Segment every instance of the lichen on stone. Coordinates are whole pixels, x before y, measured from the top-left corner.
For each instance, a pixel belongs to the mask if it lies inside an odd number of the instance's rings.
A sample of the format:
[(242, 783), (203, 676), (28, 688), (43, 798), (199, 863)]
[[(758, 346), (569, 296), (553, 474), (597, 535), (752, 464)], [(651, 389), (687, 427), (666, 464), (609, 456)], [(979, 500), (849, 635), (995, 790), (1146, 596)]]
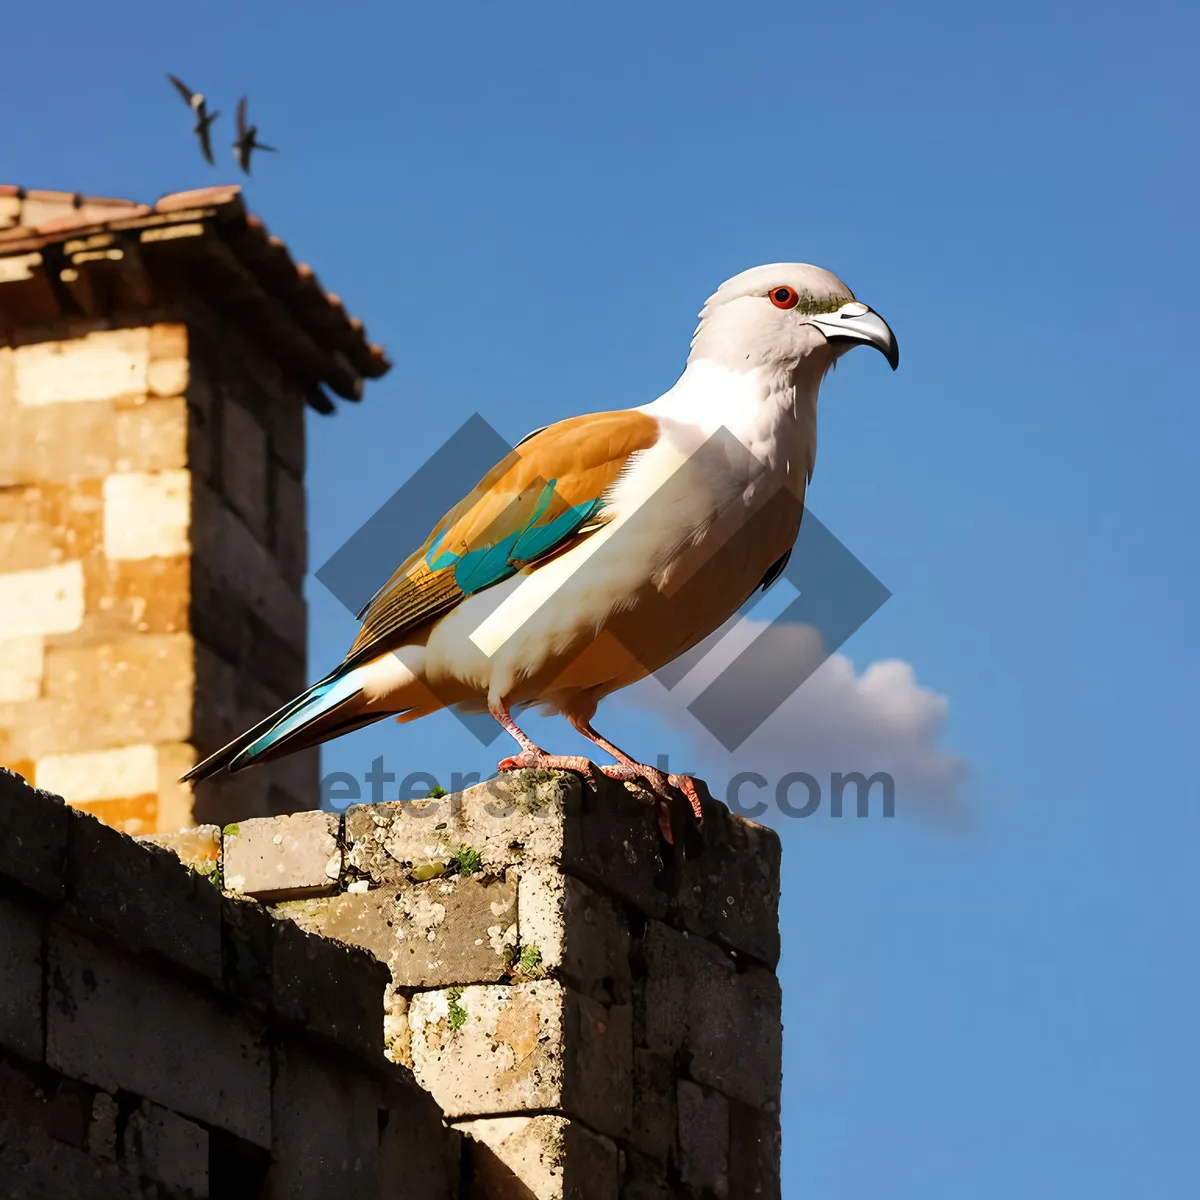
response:
[(447, 872), (449, 864), (441, 861), (431, 861), (414, 866), (411, 873), (414, 880), (421, 882), (440, 877)]

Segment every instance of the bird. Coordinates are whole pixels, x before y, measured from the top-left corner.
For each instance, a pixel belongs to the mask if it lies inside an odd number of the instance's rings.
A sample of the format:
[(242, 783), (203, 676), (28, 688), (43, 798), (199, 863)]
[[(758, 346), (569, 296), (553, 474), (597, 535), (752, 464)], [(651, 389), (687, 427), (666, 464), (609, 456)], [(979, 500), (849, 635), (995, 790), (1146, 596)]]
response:
[[(837, 359), (856, 346), (874, 347), (897, 369), (899, 346), (888, 323), (829, 271), (806, 263), (777, 263), (751, 268), (722, 283), (702, 308), (683, 372), (669, 391), (639, 407), (571, 416), (527, 435), (452, 508), (392, 574), (359, 614), (360, 628), (342, 663), (300, 695), (190, 769), (184, 782), (265, 763), (388, 717), (404, 725), (443, 708), (489, 713), (518, 745), (497, 771), (539, 767), (640, 782), (653, 794), (664, 839), (672, 843), (670, 805), (685, 797), (697, 822), (704, 820), (696, 780), (641, 763), (595, 730), (593, 720), (600, 700), (658, 670), (704, 640), (781, 571), (796, 538), (815, 461), (818, 391)], [(533, 707), (561, 717), (615, 761), (599, 767), (583, 756), (549, 754), (518, 725), (513, 711)]]
[(237, 138), (233, 145), (234, 153), (239, 166), (249, 176), (251, 155), (254, 150), (276, 152), (275, 148), (257, 141), (258, 126), (248, 125), (246, 116), (247, 98), (242, 96), (236, 111)]
[(213, 123), (220, 114), (219, 111), (207, 112), (206, 99), (203, 93), (194, 92), (177, 77), (168, 72), (167, 77), (194, 113), (197, 119), (193, 132), (198, 137), (202, 154), (210, 165), (214, 163), (210, 130)]

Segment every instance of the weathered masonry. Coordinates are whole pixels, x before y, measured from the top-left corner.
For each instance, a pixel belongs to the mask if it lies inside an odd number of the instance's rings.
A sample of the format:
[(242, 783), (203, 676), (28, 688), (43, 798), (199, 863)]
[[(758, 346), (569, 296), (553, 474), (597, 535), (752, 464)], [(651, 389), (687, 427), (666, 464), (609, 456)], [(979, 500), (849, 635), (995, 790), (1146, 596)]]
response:
[(69, 1180), (72, 1200), (103, 1196), (326, 1197), (486, 1200), (778, 1200), (781, 1041), (778, 954), (779, 839), (711, 801), (689, 856), (661, 844), (651, 808), (618, 784), (591, 794), (571, 775), (522, 771), (441, 799), (254, 819), (136, 842), (6, 774), (0, 782), (0, 1178), (22, 1181), (21, 1200), (44, 1178)]
[(317, 801), (317, 753), (302, 754), (264, 770), (187, 789), (175, 781), (195, 761), (306, 685), (304, 415), (306, 406), (332, 412), (328, 390), (351, 401), (390, 365), (356, 320), (243, 206), (236, 186), (170, 195), (154, 206), (0, 186), (0, 763), (131, 833), (314, 807)]

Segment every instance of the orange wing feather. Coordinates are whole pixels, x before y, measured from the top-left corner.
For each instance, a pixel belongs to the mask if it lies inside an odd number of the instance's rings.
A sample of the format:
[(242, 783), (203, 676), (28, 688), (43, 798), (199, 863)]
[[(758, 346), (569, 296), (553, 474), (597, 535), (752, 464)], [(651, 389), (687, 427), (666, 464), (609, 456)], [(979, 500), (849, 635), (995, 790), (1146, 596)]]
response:
[[(628, 410), (572, 417), (538, 432), (485, 475), (478, 485), (437, 524), (424, 544), (406, 559), (367, 607), (360, 631), (345, 661), (365, 661), (401, 644), (417, 627), (455, 608), (464, 598), (452, 565), (432, 570), (427, 559), (435, 544), (439, 552), (458, 556), (495, 543), (523, 527), (535, 516), (547, 522), (575, 507), (602, 498), (635, 454), (656, 444), (659, 425), (654, 418)], [(547, 552), (556, 554), (597, 527), (603, 518), (599, 513), (583, 527)], [(554, 481), (553, 497), (538, 517), (538, 508), (549, 482)]]

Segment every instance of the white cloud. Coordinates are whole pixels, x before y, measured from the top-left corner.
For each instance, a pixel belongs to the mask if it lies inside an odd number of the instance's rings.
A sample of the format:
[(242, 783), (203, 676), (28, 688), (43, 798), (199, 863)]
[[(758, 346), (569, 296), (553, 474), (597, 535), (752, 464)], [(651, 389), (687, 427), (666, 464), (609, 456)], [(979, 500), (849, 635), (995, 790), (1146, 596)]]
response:
[[(716, 729), (750, 711), (775, 686), (781, 694), (822, 656), (820, 636), (812, 627), (780, 622), (772, 624), (748, 619), (709, 640), (710, 650), (677, 686), (668, 692), (656, 680), (648, 680), (626, 694), (633, 705), (654, 710), (689, 740), (688, 765), (709, 780), (715, 795), (724, 796), (727, 781), (739, 772), (753, 771), (768, 778), (772, 790), (782, 775), (803, 770), (814, 776), (826, 791), (822, 811), (828, 808), (827, 790), (832, 772), (888, 773), (894, 779), (897, 814), (917, 813), (958, 824), (967, 818), (961, 795), (968, 771), (965, 760), (940, 746), (948, 718), (948, 700), (918, 682), (913, 666), (902, 660), (877, 661), (858, 674), (849, 658), (836, 653), (816, 669), (799, 688), (733, 752), (727, 751), (687, 709), (687, 704), (753, 641), (762, 655), (750, 681), (722, 686), (719, 706), (705, 718)], [(745, 802), (770, 796), (747, 785)], [(846, 813), (853, 812), (855, 788), (845, 791)], [(881, 810), (878, 788), (872, 798), (872, 814)], [(805, 791), (798, 787), (794, 803), (804, 803)]]

